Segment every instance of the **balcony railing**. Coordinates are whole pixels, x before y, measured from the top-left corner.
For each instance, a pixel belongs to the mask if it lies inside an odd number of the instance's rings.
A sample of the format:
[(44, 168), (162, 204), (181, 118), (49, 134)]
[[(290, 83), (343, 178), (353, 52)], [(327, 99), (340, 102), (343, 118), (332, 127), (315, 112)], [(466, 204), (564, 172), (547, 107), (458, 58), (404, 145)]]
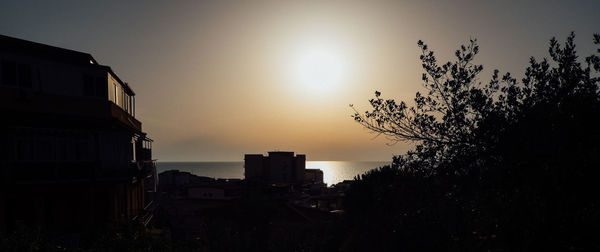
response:
[(147, 161), (152, 160), (152, 146), (153, 140), (144, 136), (140, 139), (141, 141), (141, 146), (138, 147), (137, 153), (137, 157), (136, 157), (138, 161)]
[(110, 112), (112, 117), (117, 119), (122, 123), (127, 126), (135, 130), (140, 131), (141, 131), (141, 122), (140, 122), (127, 112), (117, 105), (111, 102), (109, 102), (110, 106)]
[(156, 168), (157, 160), (143, 160), (145, 161), (140, 161), (136, 162), (136, 165), (138, 170), (141, 174), (141, 179), (146, 178), (154, 175), (156, 170)]
[(148, 226), (148, 225), (152, 220), (154, 216), (154, 213), (157, 207), (157, 204), (153, 201), (152, 201), (146, 205), (143, 210), (142, 210), (136, 215), (132, 218), (132, 221), (137, 222), (143, 225), (144, 226)]
[(141, 150), (140, 148), (137, 154), (137, 160), (142, 161), (151, 161), (152, 159), (152, 151), (153, 150), (149, 149), (142, 148)]
[(0, 110), (6, 118), (17, 118), (20, 120), (30, 120), (34, 121), (38, 118), (34, 118), (30, 115), (53, 115), (66, 118), (74, 116), (80, 119), (86, 117), (92, 120), (96, 118), (110, 118), (115, 119), (130, 130), (137, 132), (142, 132), (142, 123), (120, 107), (109, 100), (93, 99), (85, 97), (78, 97), (58, 95), (42, 93), (37, 93), (26, 99), (23, 98), (19, 90), (3, 89), (0, 93)]

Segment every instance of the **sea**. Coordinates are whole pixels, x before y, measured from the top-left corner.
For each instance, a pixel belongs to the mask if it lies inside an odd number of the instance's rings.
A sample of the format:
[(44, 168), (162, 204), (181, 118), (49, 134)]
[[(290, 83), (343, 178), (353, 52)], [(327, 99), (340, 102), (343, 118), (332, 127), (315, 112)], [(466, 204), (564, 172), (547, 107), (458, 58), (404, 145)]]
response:
[[(157, 162), (157, 170), (159, 173), (163, 171), (172, 170), (186, 171), (196, 175), (215, 178), (244, 178), (244, 162)], [(390, 164), (392, 162), (376, 161), (306, 161), (306, 168), (317, 169), (321, 169), (324, 174), (324, 182), (328, 185), (332, 185), (347, 180), (352, 180), (356, 176), (364, 173), (369, 170)]]

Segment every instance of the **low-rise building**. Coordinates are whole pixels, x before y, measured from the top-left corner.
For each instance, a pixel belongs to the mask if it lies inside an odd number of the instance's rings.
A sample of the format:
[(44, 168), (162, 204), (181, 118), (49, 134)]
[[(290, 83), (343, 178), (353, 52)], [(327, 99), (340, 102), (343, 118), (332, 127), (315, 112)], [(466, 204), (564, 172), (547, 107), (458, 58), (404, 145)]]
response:
[(323, 184), (323, 171), (319, 169), (306, 169), (304, 174), (304, 181), (305, 183), (314, 184)]
[(159, 191), (166, 196), (165, 197), (170, 199), (209, 200), (229, 200), (239, 196), (242, 187), (240, 179), (226, 179), (222, 178), (218, 179), (195, 175), (189, 172), (174, 170), (160, 172), (159, 176), (161, 181)]

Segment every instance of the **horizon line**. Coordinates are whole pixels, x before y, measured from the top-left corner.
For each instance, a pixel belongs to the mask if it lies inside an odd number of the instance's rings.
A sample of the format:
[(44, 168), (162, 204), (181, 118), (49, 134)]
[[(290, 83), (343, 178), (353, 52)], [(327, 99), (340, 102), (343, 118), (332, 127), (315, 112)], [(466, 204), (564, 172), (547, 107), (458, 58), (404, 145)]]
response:
[[(389, 162), (391, 163), (393, 161), (383, 160), (306, 160), (306, 162)], [(190, 162), (239, 162), (243, 163), (245, 161), (243, 160), (232, 160), (226, 161), (228, 160), (212, 161), (198, 161), (200, 160), (193, 161), (185, 160), (187, 161), (176, 160), (178, 161), (171, 160), (167, 160), (163, 161), (159, 159), (158, 158), (157, 162), (181, 163)]]

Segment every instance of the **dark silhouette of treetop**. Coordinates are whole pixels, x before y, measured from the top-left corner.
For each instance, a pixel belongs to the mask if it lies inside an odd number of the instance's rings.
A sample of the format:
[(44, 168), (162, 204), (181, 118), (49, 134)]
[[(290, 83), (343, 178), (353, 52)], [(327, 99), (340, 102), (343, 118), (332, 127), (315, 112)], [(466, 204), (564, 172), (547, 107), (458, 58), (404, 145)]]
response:
[[(600, 133), (597, 129), (597, 118), (600, 113), (600, 49), (582, 60), (578, 58), (574, 41), (575, 34), (571, 33), (562, 45), (553, 37), (549, 44), (549, 59), (538, 60), (532, 57), (520, 82), (509, 73), (501, 74), (495, 69), (488, 83), (478, 81), (484, 67), (475, 63), (479, 48), (474, 38), (457, 50), (453, 61), (440, 64), (435, 55), (422, 40), (418, 42), (423, 72), (422, 80), (425, 91), (416, 93), (413, 105), (382, 98), (381, 92), (375, 92), (375, 98), (370, 100), (371, 110), (361, 113), (355, 110), (354, 120), (372, 132), (384, 135), (393, 142), (408, 141), (415, 143), (415, 148), (402, 155), (395, 157), (391, 166), (373, 170), (356, 178), (346, 197), (347, 217), (359, 233), (382, 240), (380, 249), (479, 251), (517, 251), (564, 250), (587, 251), (600, 249), (600, 242), (595, 239), (600, 233), (593, 227), (600, 225), (600, 200), (597, 196), (596, 178), (600, 175)], [(600, 46), (600, 35), (595, 33), (593, 43)], [(375, 225), (383, 226), (381, 231)]]

